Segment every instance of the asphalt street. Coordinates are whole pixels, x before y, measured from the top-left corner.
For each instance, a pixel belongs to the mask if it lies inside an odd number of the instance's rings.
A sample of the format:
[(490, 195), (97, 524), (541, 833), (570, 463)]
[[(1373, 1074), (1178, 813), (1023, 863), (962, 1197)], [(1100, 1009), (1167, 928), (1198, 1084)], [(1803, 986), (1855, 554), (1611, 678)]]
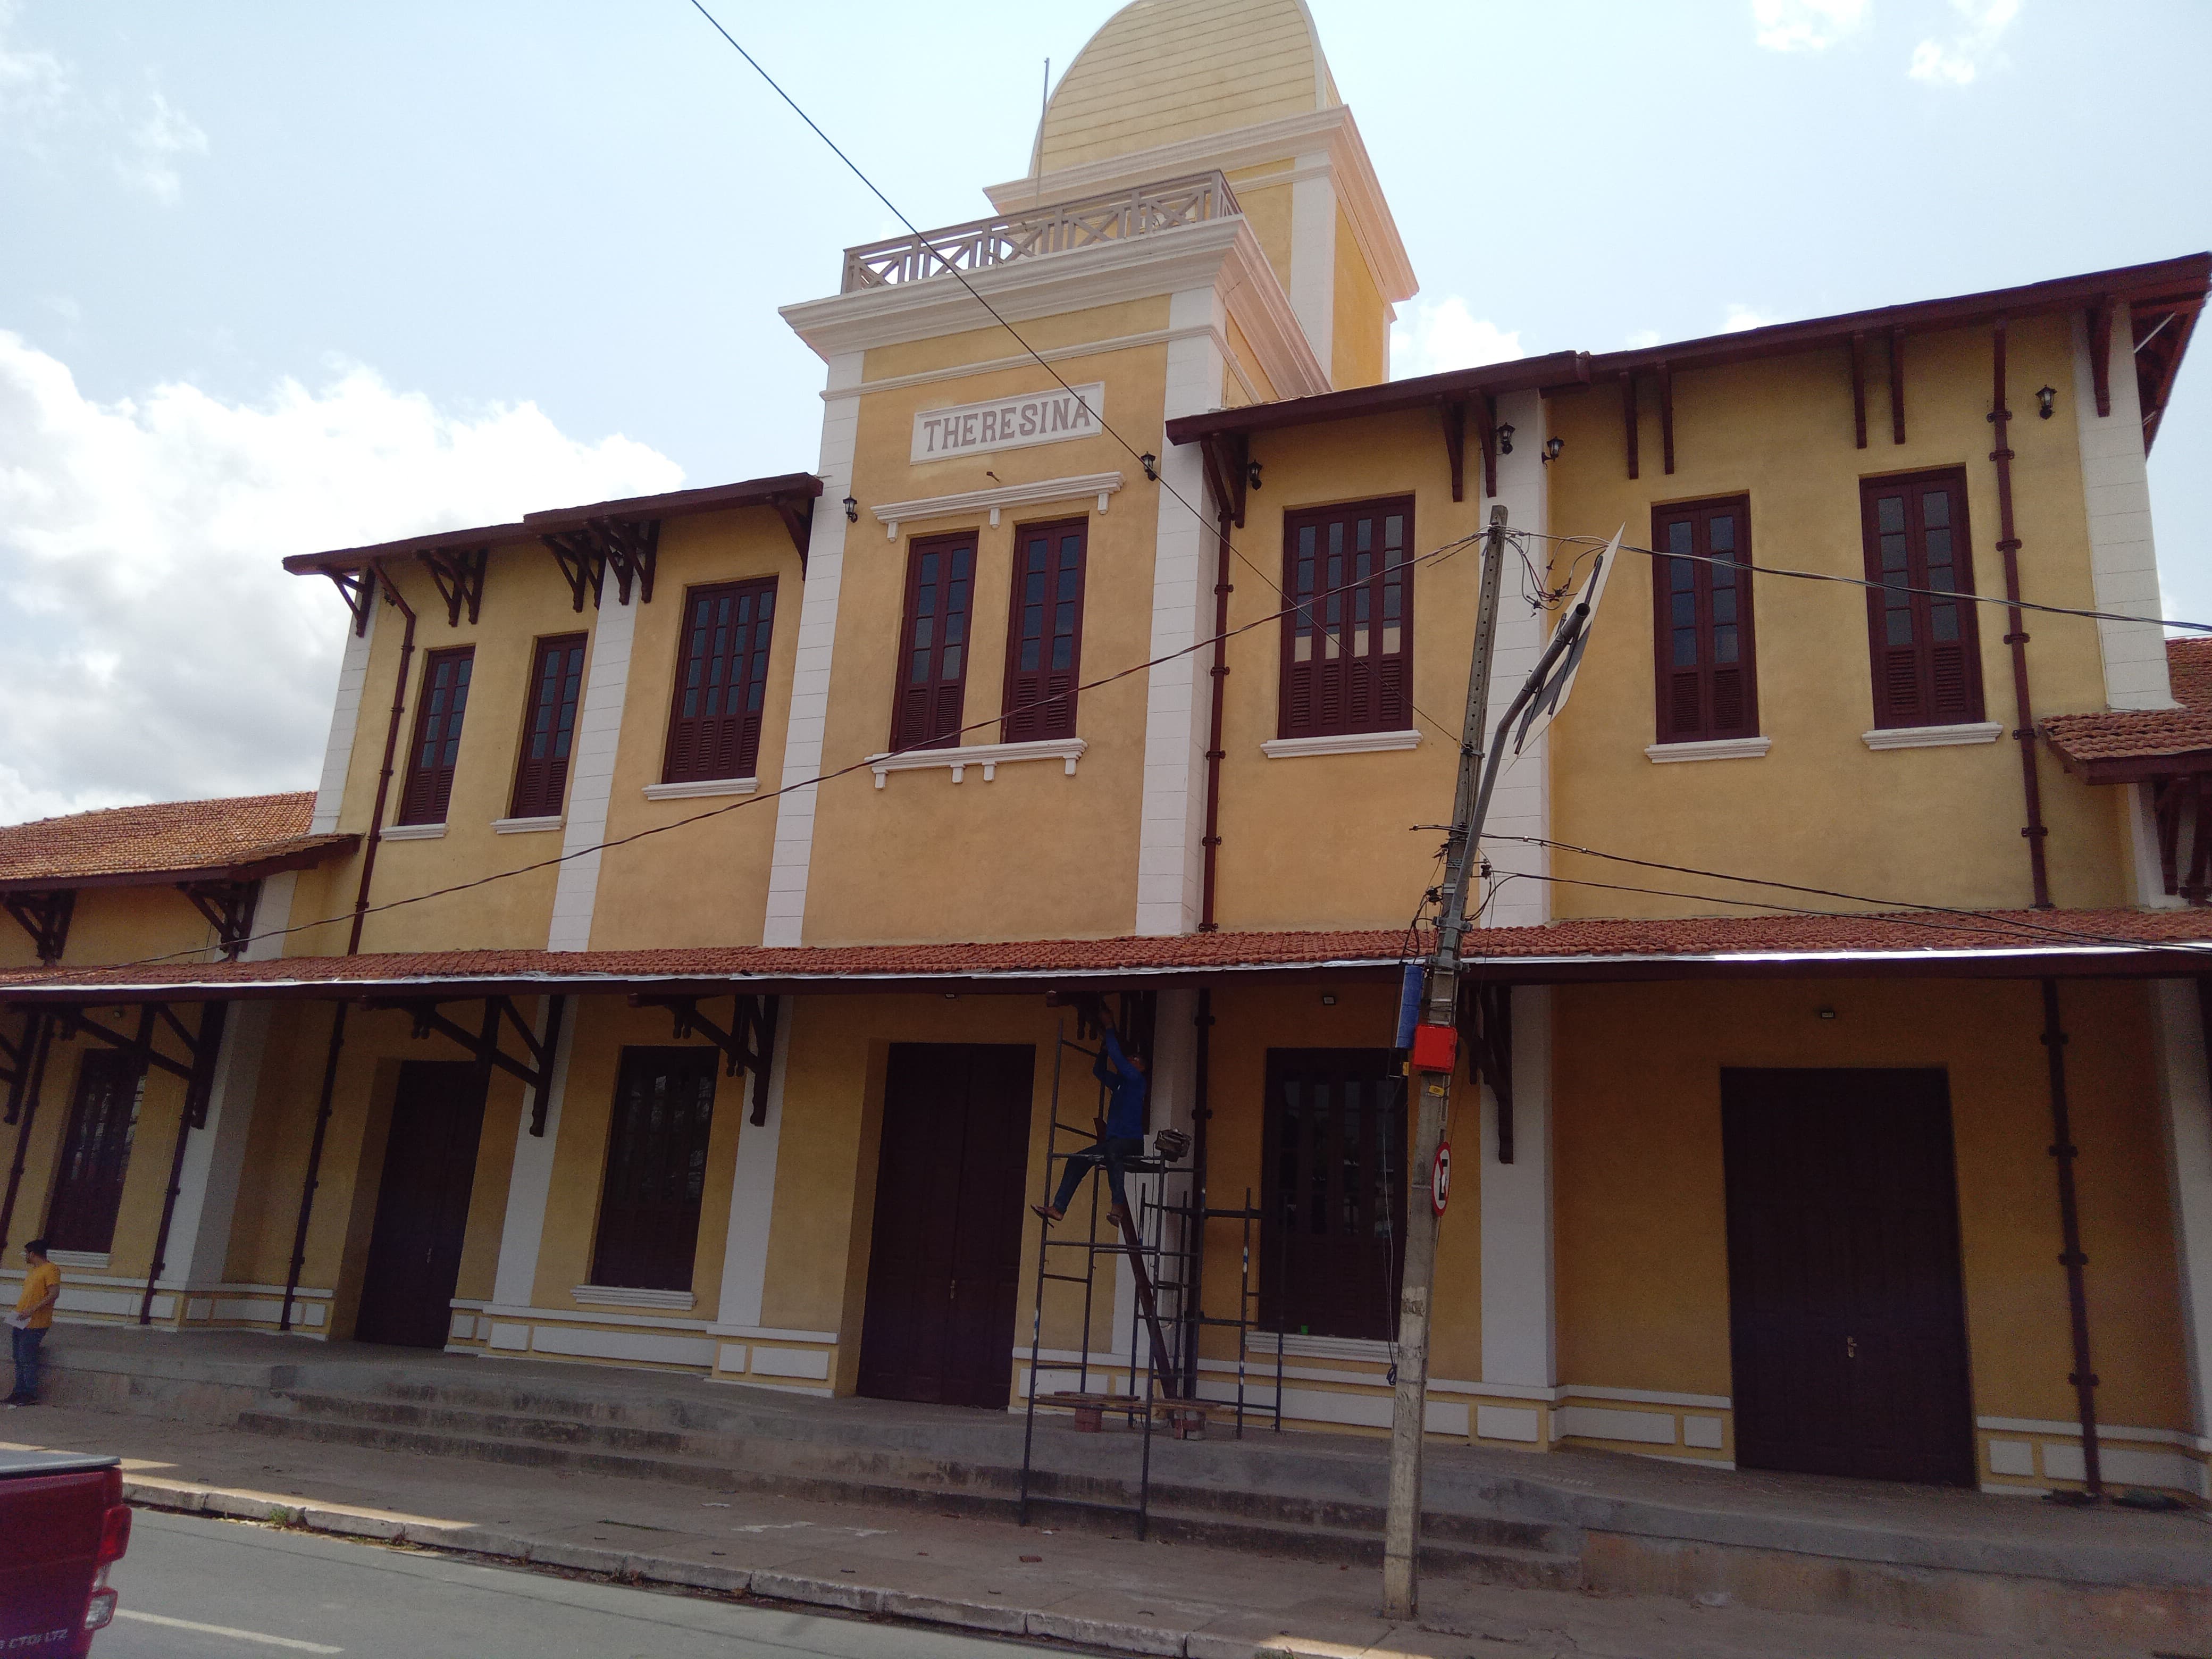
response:
[(553, 1577), (255, 1526), (140, 1510), (128, 1552), (110, 1578), (121, 1595), (119, 1617), (94, 1644), (94, 1659), (279, 1659), (287, 1655), (347, 1655), (357, 1659), (1021, 1659), (1056, 1650), (969, 1635), (787, 1613)]

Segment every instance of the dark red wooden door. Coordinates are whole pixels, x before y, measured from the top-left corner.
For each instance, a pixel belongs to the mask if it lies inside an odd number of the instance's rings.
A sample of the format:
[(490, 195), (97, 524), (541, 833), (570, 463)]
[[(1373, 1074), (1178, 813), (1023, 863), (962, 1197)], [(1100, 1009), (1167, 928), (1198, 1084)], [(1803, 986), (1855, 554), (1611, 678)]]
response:
[(1287, 1333), (1376, 1340), (1395, 1335), (1402, 1262), (1406, 1188), (1405, 1079), (1396, 1052), (1388, 1049), (1270, 1049), (1267, 1055), (1260, 1312), (1262, 1326)]
[(103, 1253), (110, 1250), (143, 1094), (143, 1073), (129, 1055), (113, 1049), (87, 1052), (82, 1062), (45, 1231), (51, 1249)]
[(359, 1340), (443, 1348), (450, 1323), (450, 1304), (458, 1279), (484, 1106), (486, 1077), (472, 1062), (405, 1062), (401, 1066), (356, 1323)]
[(860, 1366), (859, 1392), (875, 1397), (1004, 1409), (1009, 1401), (1035, 1052), (1029, 1046), (902, 1044), (891, 1048), (886, 1082), (869, 1283)]
[(1973, 1480), (1972, 1423), (1948, 1085), (1940, 1070), (1724, 1070), (1722, 1076), (1737, 1462), (1748, 1467), (1960, 1485)]

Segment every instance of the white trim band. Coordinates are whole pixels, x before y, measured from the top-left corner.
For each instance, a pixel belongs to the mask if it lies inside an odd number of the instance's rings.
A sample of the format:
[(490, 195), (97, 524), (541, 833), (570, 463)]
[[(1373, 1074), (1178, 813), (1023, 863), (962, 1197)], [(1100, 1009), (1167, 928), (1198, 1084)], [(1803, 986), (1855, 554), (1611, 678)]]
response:
[(889, 772), (949, 767), (955, 784), (962, 782), (967, 767), (981, 766), (986, 781), (994, 781), (998, 765), (1027, 761), (1055, 759), (1064, 762), (1066, 775), (1075, 776), (1078, 761), (1088, 748), (1085, 740), (1078, 738), (1003, 744), (974, 745), (874, 755), (866, 758), (874, 774), (876, 788), (884, 789)]
[(684, 799), (721, 796), (739, 796), (755, 793), (758, 787), (757, 776), (709, 780), (697, 780), (647, 784), (641, 790), (646, 799), (654, 800)]
[(1125, 475), (1117, 471), (1046, 479), (1031, 483), (883, 504), (870, 509), (886, 527), (886, 540), (896, 541), (901, 522), (988, 512), (990, 526), (1000, 526), (1001, 509), (1095, 496), (1097, 512), (1106, 514), (1110, 495), (1125, 487)]
[(630, 1287), (580, 1285), (572, 1287), (571, 1295), (576, 1302), (611, 1306), (679, 1311), (690, 1311), (695, 1307), (696, 1298), (693, 1292)]
[(1992, 722), (1870, 730), (1862, 734), (1868, 749), (1878, 750), (1939, 746), (1966, 745), (1994, 743), (2002, 733), (2002, 726)]
[(447, 833), (447, 824), (443, 822), (430, 823), (397, 823), (387, 826), (381, 832), (380, 839), (390, 841), (410, 841), (442, 838)]
[(562, 815), (542, 817), (500, 818), (493, 821), (492, 827), (498, 835), (557, 831), (562, 828), (564, 820)]
[(1770, 737), (1756, 737), (1653, 744), (1646, 746), (1644, 752), (1653, 763), (1764, 757), (1772, 746)]
[(1418, 728), (1397, 731), (1338, 734), (1264, 740), (1261, 747), (1269, 759), (1409, 750), (1418, 747), (1423, 734)]

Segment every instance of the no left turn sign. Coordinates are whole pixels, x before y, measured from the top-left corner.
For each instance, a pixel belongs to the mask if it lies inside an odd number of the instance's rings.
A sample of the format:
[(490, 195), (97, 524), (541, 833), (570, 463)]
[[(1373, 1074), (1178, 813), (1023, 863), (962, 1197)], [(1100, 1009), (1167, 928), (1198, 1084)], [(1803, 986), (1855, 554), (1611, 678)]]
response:
[(1439, 1144), (1434, 1160), (1431, 1182), (1431, 1197), (1434, 1212), (1440, 1218), (1445, 1212), (1449, 1202), (1451, 1159), (1451, 1151), (1449, 1143)]

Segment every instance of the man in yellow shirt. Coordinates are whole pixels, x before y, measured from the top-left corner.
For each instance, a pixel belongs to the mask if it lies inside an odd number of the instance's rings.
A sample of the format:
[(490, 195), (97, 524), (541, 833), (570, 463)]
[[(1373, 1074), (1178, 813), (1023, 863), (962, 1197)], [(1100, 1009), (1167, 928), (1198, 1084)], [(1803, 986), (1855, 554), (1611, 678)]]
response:
[(15, 1376), (15, 1390), (3, 1404), (11, 1407), (35, 1404), (40, 1348), (51, 1326), (60, 1289), (60, 1269), (47, 1257), (45, 1238), (28, 1240), (24, 1248), (27, 1270), (17, 1306), (9, 1319)]

